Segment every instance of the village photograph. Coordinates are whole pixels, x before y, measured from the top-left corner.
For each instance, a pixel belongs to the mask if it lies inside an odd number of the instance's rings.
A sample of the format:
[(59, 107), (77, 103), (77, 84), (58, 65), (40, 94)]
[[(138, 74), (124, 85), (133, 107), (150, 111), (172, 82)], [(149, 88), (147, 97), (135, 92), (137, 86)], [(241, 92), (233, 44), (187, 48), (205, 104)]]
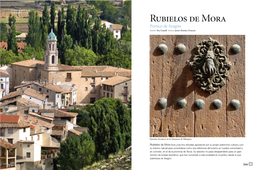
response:
[(120, 169), (131, 169), (131, 122), (132, 90), (131, 49), (131, 1), (125, 0), (107, 0), (103, 1), (81, 0), (0, 0), (0, 25), (1, 29), (0, 42), (0, 142), (0, 169), (13, 170), (39, 170)]

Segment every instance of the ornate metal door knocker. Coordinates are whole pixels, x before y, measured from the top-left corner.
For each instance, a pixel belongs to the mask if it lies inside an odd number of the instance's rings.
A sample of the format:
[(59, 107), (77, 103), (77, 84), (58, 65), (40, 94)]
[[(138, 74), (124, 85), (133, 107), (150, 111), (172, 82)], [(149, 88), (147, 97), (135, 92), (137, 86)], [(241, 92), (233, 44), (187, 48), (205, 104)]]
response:
[(213, 40), (211, 37), (207, 39), (209, 40), (204, 40), (197, 45), (197, 52), (198, 54), (193, 56), (193, 59), (189, 64), (193, 72), (193, 77), (195, 78), (195, 82), (199, 87), (205, 91), (210, 93), (211, 94), (217, 91), (222, 87), (225, 85), (225, 80), (227, 76), (227, 72), (231, 67), (231, 62), (227, 61), (227, 56), (224, 54), (225, 48), (224, 46), (219, 44), (218, 40)]

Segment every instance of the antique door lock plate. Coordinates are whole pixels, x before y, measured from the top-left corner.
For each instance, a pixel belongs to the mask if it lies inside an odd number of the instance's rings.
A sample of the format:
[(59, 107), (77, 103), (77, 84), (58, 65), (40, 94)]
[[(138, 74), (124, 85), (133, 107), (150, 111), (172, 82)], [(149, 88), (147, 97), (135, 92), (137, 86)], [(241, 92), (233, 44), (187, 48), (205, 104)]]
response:
[(227, 72), (231, 67), (231, 62), (227, 61), (227, 56), (224, 54), (225, 48), (224, 46), (219, 44), (218, 40), (213, 40), (211, 37), (207, 39), (209, 40), (204, 40), (197, 45), (197, 55), (194, 55), (192, 60), (193, 61), (189, 62), (189, 66), (191, 67), (196, 84), (203, 90), (211, 94), (216, 92), (217, 91), (226, 84)]

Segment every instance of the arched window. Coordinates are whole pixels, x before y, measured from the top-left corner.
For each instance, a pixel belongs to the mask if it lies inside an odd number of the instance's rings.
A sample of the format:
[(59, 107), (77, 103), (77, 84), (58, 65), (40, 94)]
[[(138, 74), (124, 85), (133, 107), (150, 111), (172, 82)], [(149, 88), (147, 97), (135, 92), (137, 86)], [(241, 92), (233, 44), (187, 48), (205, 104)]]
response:
[(52, 59), (52, 64), (54, 64), (55, 56), (53, 54)]
[(54, 51), (54, 44), (52, 44), (52, 51)]

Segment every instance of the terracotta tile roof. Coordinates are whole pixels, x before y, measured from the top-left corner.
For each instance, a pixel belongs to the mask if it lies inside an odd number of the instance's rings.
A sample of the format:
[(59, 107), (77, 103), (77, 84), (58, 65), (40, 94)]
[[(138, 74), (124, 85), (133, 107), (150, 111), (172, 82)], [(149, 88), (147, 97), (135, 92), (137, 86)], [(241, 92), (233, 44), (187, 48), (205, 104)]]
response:
[(32, 116), (37, 117), (48, 120), (49, 121), (55, 120), (54, 119), (53, 117), (43, 116), (37, 113), (31, 112), (27, 113)]
[(38, 131), (36, 132), (30, 132), (30, 136), (41, 134), (45, 133), (44, 132)]
[(8, 105), (17, 101), (17, 99), (15, 98), (11, 100), (6, 100), (0, 104), (0, 108), (1, 107)]
[(52, 130), (51, 135), (60, 136), (62, 136), (64, 132), (64, 130)]
[[(19, 119), (19, 115), (1, 115), (0, 120), (0, 128), (6, 128), (10, 127), (15, 128), (19, 128), (30, 127), (30, 123), (29, 125), (28, 123), (24, 121)], [(18, 120), (17, 122), (17, 118), (18, 116)]]
[(102, 84), (108, 85), (112, 85), (111, 86), (119, 84), (130, 80), (132, 79), (130, 78), (119, 76), (115, 76), (113, 77), (108, 79), (102, 82)]
[(85, 77), (110, 77), (118, 75), (121, 76), (125, 76), (130, 77), (131, 75), (131, 70), (129, 69), (120, 68), (111, 66), (75, 66), (82, 68), (82, 76)]
[(3, 97), (2, 97), (0, 101), (2, 101), (12, 98), (19, 96), (23, 95), (22, 94), (22, 91), (15, 91), (13, 92), (12, 92)]
[(19, 115), (0, 115), (0, 123), (18, 123), (19, 121)]
[(58, 64), (58, 69), (61, 71), (80, 71), (83, 70), (79, 67), (76, 67), (62, 64)]
[(14, 65), (15, 65), (27, 67), (36, 67), (37, 64), (41, 64), (44, 65), (44, 61), (29, 59), (31, 60), (26, 60), (13, 63), (11, 64)]
[(33, 84), (33, 82), (30, 83), (22, 84), (14, 87), (14, 89), (15, 89), (26, 86)]
[(0, 68), (0, 77), (9, 77), (9, 73), (5, 70), (1, 70)]
[(121, 30), (123, 26), (119, 24), (113, 24), (110, 26), (114, 29), (112, 30)]
[(61, 110), (53, 109), (40, 109), (39, 111), (40, 115), (42, 113), (54, 113), (54, 117), (76, 117), (78, 114), (79, 113), (67, 112)]
[[(42, 106), (30, 100), (23, 98), (19, 98), (21, 99), (17, 99), (17, 103), (18, 102), (28, 107), (29, 107), (31, 106), (34, 107), (39, 107), (37, 108), (42, 109)], [(29, 105), (29, 101), (30, 102), (30, 106)]]
[(83, 133), (81, 132), (80, 132), (74, 129), (73, 129), (69, 130), (69, 131), (79, 136)]
[(46, 97), (46, 94), (41, 93), (36, 91), (36, 90), (29, 88), (28, 88), (24, 90), (24, 94), (35, 98), (39, 99), (43, 101), (45, 101)]
[(50, 90), (56, 92), (66, 93), (70, 93), (72, 91), (70, 91), (59, 86), (60, 85), (54, 85), (50, 84), (46, 86), (42, 86), (42, 87)]
[(7, 50), (8, 48), (7, 42), (1, 42), (0, 45), (1, 43), (1, 48)]
[[(27, 45), (27, 43), (23, 42), (17, 42), (18, 50), (19, 53), (22, 53), (24, 49), (25, 45)], [(1, 43), (1, 48), (5, 49), (6, 51), (8, 48), (8, 44), (5, 42), (1, 42), (0, 45)]]
[(25, 114), (21, 113), (19, 114), (20, 116), (20, 120), (21, 120), (28, 123), (28, 124), (33, 125), (39, 126), (42, 127), (52, 128), (54, 125), (52, 123), (48, 123), (51, 121), (49, 120), (46, 121), (42, 119), (46, 119), (41, 116), (41, 115), (36, 116), (32, 115), (35, 114), (31, 112), (30, 114)]
[(18, 50), (19, 53), (22, 53), (24, 49), (24, 47), (28, 44), (24, 42), (17, 42)]
[(55, 92), (65, 93), (69, 93), (72, 92), (68, 90), (61, 87), (62, 86), (49, 84), (47, 85), (41, 84), (37, 82), (32, 82), (30, 83), (19, 85), (14, 87), (15, 89), (23, 87), (34, 84), (36, 85), (44, 88)]
[(0, 146), (4, 147), (5, 148), (11, 149), (18, 148), (16, 146), (0, 138)]
[(17, 142), (25, 143), (29, 143), (33, 144), (34, 142), (35, 141), (25, 140), (20, 140)]

